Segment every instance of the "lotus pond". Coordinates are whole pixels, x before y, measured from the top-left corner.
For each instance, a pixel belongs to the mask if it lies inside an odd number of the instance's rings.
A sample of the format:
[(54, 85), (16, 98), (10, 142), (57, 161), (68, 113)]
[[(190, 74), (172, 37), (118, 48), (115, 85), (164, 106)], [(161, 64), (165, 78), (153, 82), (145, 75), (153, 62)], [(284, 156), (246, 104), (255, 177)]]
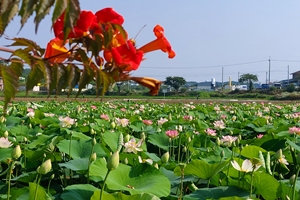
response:
[(24, 102), (11, 103), (6, 113), (0, 120), (0, 199), (61, 199), (65, 200), (74, 199), (133, 200), (182, 199), (186, 200), (207, 199), (294, 199), (299, 199), (300, 181), (298, 177), (300, 169), (300, 148), (299, 144), (300, 126), (300, 108), (298, 102), (284, 103), (264, 103), (260, 102), (238, 103), (165, 103), (154, 103), (142, 101), (82, 102), (74, 101), (62, 102), (52, 101)]

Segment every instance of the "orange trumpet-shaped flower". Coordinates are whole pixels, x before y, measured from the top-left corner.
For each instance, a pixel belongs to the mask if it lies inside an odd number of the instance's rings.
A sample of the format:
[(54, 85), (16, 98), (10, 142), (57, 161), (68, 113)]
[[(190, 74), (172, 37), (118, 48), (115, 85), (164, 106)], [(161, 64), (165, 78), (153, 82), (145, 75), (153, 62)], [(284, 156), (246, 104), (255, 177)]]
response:
[(137, 51), (133, 44), (134, 43), (130, 40), (128, 40), (127, 43), (115, 48), (112, 48), (111, 50), (111, 54), (113, 58), (113, 59), (117, 66), (123, 69), (123, 71), (130, 71), (138, 69), (139, 66), (143, 58), (143, 52), (141, 51)]
[(173, 51), (171, 46), (168, 40), (165, 38), (164, 33), (164, 29), (160, 25), (156, 25), (153, 30), (154, 33), (157, 38), (157, 39), (145, 45), (138, 49), (139, 50), (144, 52), (145, 53), (157, 50), (161, 50), (168, 53), (168, 57), (171, 58), (175, 57), (175, 52)]
[(128, 77), (129, 80), (132, 80), (136, 82), (141, 85), (150, 89), (150, 94), (153, 95), (157, 95), (159, 93), (160, 87), (162, 82), (156, 79), (147, 77)]
[(50, 41), (47, 45), (46, 51), (44, 57), (46, 59), (50, 62), (62, 63), (60, 62), (62, 62), (69, 57), (70, 53), (71, 54), (67, 48), (62, 45), (64, 45), (63, 40), (60, 40), (59, 38), (55, 38), (51, 40)]

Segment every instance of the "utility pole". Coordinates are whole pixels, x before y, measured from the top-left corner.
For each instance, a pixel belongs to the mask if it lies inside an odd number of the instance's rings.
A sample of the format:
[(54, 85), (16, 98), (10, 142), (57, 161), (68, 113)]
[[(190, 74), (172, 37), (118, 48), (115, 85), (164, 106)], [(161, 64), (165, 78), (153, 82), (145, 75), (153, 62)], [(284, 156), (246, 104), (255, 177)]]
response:
[(268, 84), (268, 72), (266, 72), (266, 84)]
[(238, 73), (238, 84), (239, 86), (239, 82), (240, 76), (238, 71)]
[(289, 83), (289, 64), (288, 66), (288, 85)]
[(222, 68), (222, 92), (223, 90), (223, 80), (224, 70), (222, 66)]
[(270, 76), (271, 72), (270, 74), (271, 63), (270, 56), (268, 62), (269, 60), (269, 85), (271, 82)]

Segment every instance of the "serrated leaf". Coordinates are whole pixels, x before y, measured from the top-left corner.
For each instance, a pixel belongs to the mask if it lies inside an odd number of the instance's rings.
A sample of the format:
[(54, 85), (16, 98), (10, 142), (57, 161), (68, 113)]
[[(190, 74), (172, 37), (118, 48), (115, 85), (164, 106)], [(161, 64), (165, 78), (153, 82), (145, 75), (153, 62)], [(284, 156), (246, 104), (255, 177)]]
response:
[(15, 97), (15, 95), (17, 92), (19, 84), (18, 83), (20, 72), (22, 72), (23, 68), (23, 66), (21, 63), (17, 62), (12, 62), (9, 67), (0, 63), (0, 75), (2, 76), (4, 88), (4, 110), (6, 110), (8, 104), (11, 100), (11, 99)]
[(34, 59), (30, 53), (29, 55), (29, 52), (23, 49), (18, 49), (14, 51), (13, 54), (13, 55), (17, 56), (23, 60), (23, 61), (29, 65), (32, 65), (32, 63)]
[(73, 89), (78, 83), (80, 79), (80, 73), (81, 73), (79, 68), (75, 65), (74, 64), (70, 64), (67, 66), (68, 74), (68, 87), (69, 93), (68, 91), (68, 96), (70, 95)]
[(9, 46), (22, 46), (29, 47), (31, 51), (35, 52), (37, 51), (39, 52), (39, 56), (43, 55), (45, 50), (38, 45), (37, 43), (32, 40), (25, 38), (14, 38), (11, 40), (16, 41), (10, 45), (6, 45)]
[(92, 68), (91, 68), (88, 66), (84, 66), (84, 68), (81, 75), (78, 88), (79, 88), (77, 95), (76, 93), (76, 98), (77, 98), (79, 94), (80, 94), (82, 90), (86, 85), (92, 81), (95, 75), (95, 73)]
[(0, 24), (0, 36), (2, 36), (7, 26), (14, 17), (18, 12), (19, 7), (19, 0), (13, 0), (11, 1), (6, 1), (1, 4), (2, 8), (1, 6)]
[(64, 40), (68, 39), (67, 38), (67, 37), (72, 30), (74, 25), (76, 24), (76, 22), (80, 15), (80, 8), (79, 1), (77, 0), (67, 0), (67, 6), (65, 10), (64, 21), (64, 26), (63, 30), (64, 34)]
[(26, 85), (26, 93), (28, 93), (28, 91), (33, 89), (33, 87), (37, 85), (42, 79), (44, 74), (40, 67), (38, 66), (40, 65), (33, 65), (32, 64), (31, 69), (28, 75)]
[(107, 91), (109, 86), (111, 83), (110, 77), (109, 77), (107, 73), (106, 73), (100, 69), (97, 69), (96, 76), (96, 93), (97, 97), (99, 96), (98, 91), (99, 91), (101, 87), (102, 89), (102, 97), (106, 91)]
[(67, 6), (67, 0), (58, 0), (60, 1), (56, 1), (56, 2), (52, 16), (52, 23), (54, 24), (57, 20), (62, 14), (63, 13)]
[(44, 1), (39, 1), (39, 3), (36, 10), (36, 15), (34, 21), (36, 25), (35, 28), (35, 33), (37, 33), (38, 28), (39, 24), (44, 17), (48, 14), (49, 14), (51, 7), (54, 5), (55, 1), (56, 0), (42, 0)]
[(89, 59), (86, 53), (83, 49), (79, 48), (81, 49), (77, 49), (75, 53), (75, 57), (78, 57), (78, 55), (83, 63), (88, 65), (89, 63)]
[(19, 33), (29, 18), (32, 14), (36, 6), (36, 3), (39, 1), (37, 0), (23, 0), (22, 3), (19, 13), (19, 16), (21, 16), (21, 26), (19, 31)]

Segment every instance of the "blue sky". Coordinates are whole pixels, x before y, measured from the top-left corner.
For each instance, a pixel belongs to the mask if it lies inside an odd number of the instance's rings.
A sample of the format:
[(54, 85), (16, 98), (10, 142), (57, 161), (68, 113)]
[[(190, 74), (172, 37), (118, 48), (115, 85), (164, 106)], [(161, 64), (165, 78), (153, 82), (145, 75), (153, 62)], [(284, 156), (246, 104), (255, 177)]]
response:
[[(250, 73), (258, 75), (260, 82), (264, 83), (269, 76), (269, 64), (268, 60), (270, 57), (270, 77), (273, 82), (288, 78), (288, 74), (300, 70), (300, 1), (263, 0), (192, 0), (188, 1), (176, 0), (153, 0), (149, 1), (117, 0), (81, 0), (81, 9), (95, 11), (105, 7), (111, 7), (124, 16), (125, 20), (124, 26), (130, 37), (134, 38), (141, 28), (146, 25), (139, 34), (136, 39), (137, 46), (142, 46), (155, 38), (152, 31), (156, 23), (164, 27), (166, 36), (176, 53), (176, 57), (169, 60), (167, 54), (160, 51), (147, 53), (139, 69), (131, 73), (135, 76), (144, 76), (153, 77), (163, 81), (168, 76), (182, 76), (188, 81), (202, 82), (214, 78), (218, 81), (228, 81), (229, 75), (234, 82), (242, 73)], [(33, 39), (44, 48), (48, 41), (54, 37), (54, 33), (50, 30), (51, 20), (50, 14), (41, 24), (36, 36), (34, 32), (33, 17), (30, 18), (25, 26), (17, 36), (20, 21), (17, 16), (6, 30), (5, 34), (10, 37), (24, 37)], [(0, 40), (0, 45), (11, 44), (3, 36)], [(0, 52), (0, 56), (4, 57), (6, 54)]]

